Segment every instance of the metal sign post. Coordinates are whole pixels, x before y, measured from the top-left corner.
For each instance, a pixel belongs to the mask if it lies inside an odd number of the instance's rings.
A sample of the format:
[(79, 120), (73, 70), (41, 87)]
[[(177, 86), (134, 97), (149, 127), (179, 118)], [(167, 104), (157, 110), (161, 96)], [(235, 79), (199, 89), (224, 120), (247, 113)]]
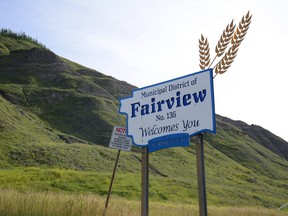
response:
[(199, 211), (199, 215), (202, 216), (207, 216), (207, 210), (206, 191), (205, 178), (204, 159), (204, 151), (203, 138), (203, 134), (198, 134), (200, 135), (197, 135), (198, 140), (196, 142), (196, 150), (197, 170), (198, 187), (198, 191)]
[(142, 195), (141, 202), (141, 216), (148, 216), (149, 208), (149, 169), (149, 156), (148, 149), (147, 147), (143, 147), (142, 150), (142, 180), (141, 184), (142, 188), (142, 192), (141, 197)]

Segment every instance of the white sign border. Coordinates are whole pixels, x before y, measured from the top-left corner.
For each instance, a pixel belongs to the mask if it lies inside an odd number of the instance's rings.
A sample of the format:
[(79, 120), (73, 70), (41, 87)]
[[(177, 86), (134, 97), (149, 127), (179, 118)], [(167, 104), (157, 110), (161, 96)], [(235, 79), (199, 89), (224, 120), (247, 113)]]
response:
[[(129, 98), (133, 98), (134, 92), (139, 91), (145, 90), (145, 89), (157, 86), (163, 84), (181, 79), (188, 77), (192, 75), (196, 75), (207, 71), (210, 71), (210, 79), (211, 101), (212, 109), (211, 107), (212, 113), (212, 122), (213, 128), (212, 130), (208, 129), (203, 129), (192, 134), (189, 134), (189, 137), (192, 137), (198, 134), (200, 134), (204, 132), (209, 132), (215, 134), (216, 134), (216, 123), (215, 104), (214, 93), (213, 74), (213, 69), (209, 68), (210, 69), (207, 69), (190, 74), (179, 77), (169, 80), (168, 80), (158, 83), (152, 85), (139, 88), (132, 90), (132, 94), (133, 95), (122, 98), (119, 98), (120, 105), (119, 108), (118, 112), (121, 114), (125, 114), (126, 116), (126, 122), (127, 136), (131, 137), (133, 145), (137, 146), (138, 147), (148, 147), (148, 143), (144, 145), (135, 143), (134, 140), (133, 135), (129, 135), (128, 120), (128, 113), (120, 111), (122, 104), (121, 100), (124, 100)], [(173, 137), (173, 133), (169, 136)], [(168, 135), (163, 135), (166, 136)]]

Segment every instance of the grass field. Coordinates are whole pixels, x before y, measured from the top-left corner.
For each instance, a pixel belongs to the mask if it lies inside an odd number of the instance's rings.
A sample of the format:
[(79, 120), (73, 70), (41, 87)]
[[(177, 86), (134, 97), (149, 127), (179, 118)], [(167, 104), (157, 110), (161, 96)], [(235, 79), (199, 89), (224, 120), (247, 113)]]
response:
[[(46, 192), (18, 192), (14, 190), (0, 190), (0, 215), (3, 216), (49, 216), (87, 216), (94, 215), (99, 216), (103, 215), (106, 197), (90, 194), (80, 195), (64, 193)], [(287, 212), (256, 207), (220, 207), (208, 206), (208, 214), (212, 216), (282, 216), (287, 215)], [(179, 204), (155, 202), (149, 202), (149, 215), (154, 216), (174, 216), (178, 215), (193, 216), (198, 215), (198, 206), (186, 204)], [(106, 212), (106, 216), (132, 216), (141, 215), (141, 206), (139, 201), (134, 201), (112, 196), (109, 203), (108, 208)]]
[[(76, 216), (103, 215), (106, 197), (111, 177), (111, 173), (106, 173), (86, 171), (79, 171), (31, 167), (29, 168), (19, 168), (0, 170), (0, 216), (44, 216), (48, 215), (53, 216)], [(190, 180), (162, 178), (151, 175), (150, 182), (149, 215), (177, 216), (180, 215), (198, 215), (197, 185), (193, 184), (189, 184)], [(141, 196), (140, 177), (138, 174), (117, 172), (106, 216), (128, 216), (141, 215), (141, 205), (140, 200)], [(273, 207), (265, 208), (241, 198), (223, 194), (223, 198), (218, 196), (213, 198), (207, 190), (208, 211), (209, 215), (220, 216), (283, 216), (288, 214), (288, 207), (280, 211)], [(220, 193), (220, 189), (215, 188), (215, 193)]]

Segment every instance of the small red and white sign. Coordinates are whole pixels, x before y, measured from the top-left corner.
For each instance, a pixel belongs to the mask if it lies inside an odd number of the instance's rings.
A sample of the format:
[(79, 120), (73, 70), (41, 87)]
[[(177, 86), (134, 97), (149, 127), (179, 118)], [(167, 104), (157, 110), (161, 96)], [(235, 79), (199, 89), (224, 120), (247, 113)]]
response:
[(129, 151), (131, 150), (132, 142), (132, 138), (127, 136), (127, 132), (126, 127), (124, 127), (114, 126), (112, 134), (110, 141), (109, 147), (112, 148), (125, 151)]

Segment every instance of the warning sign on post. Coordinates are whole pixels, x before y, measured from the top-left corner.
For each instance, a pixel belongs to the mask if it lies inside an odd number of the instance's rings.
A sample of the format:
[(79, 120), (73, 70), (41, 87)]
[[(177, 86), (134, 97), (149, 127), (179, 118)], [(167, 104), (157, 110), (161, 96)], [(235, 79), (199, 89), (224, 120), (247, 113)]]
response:
[(126, 128), (124, 127), (114, 126), (110, 142), (109, 147), (112, 148), (125, 151), (129, 151), (131, 150), (132, 142), (132, 138), (127, 136)]

